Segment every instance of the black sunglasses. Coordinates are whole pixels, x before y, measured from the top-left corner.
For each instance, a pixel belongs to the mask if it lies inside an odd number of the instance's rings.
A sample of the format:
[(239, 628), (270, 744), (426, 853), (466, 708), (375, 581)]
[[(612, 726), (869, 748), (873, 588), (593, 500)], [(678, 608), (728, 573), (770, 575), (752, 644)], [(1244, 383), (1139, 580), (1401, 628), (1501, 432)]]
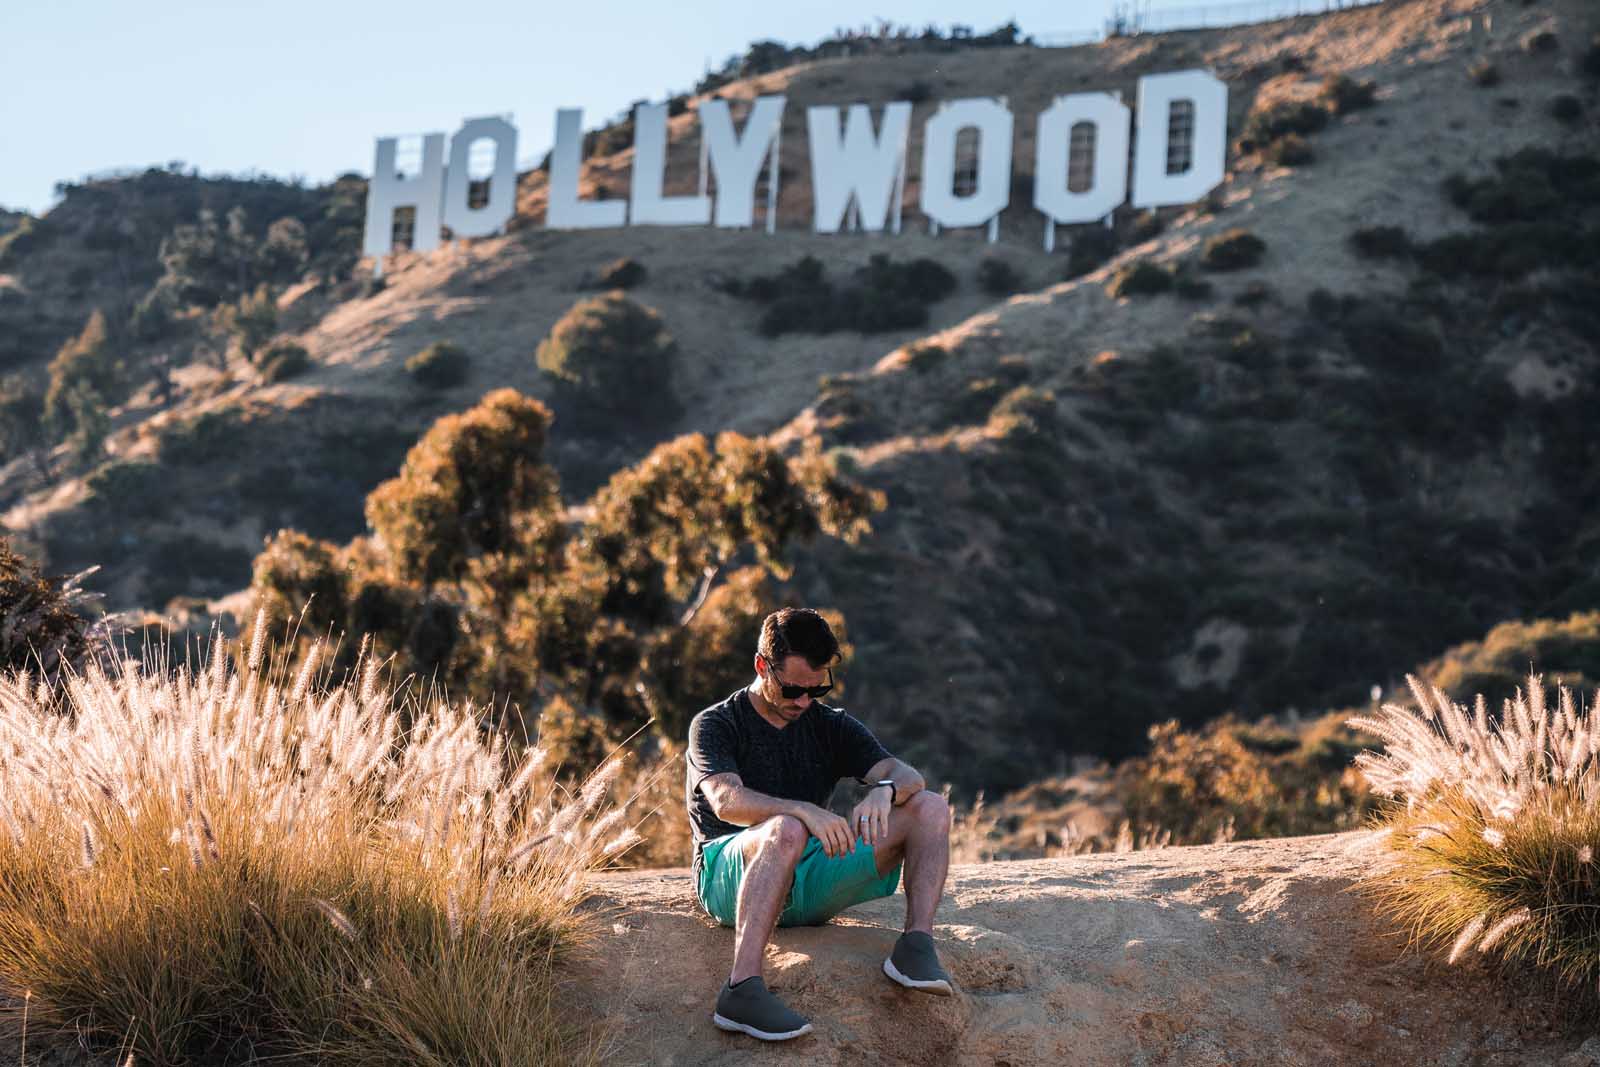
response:
[(803, 694), (809, 695), (812, 699), (817, 699), (830, 692), (833, 687), (833, 680), (831, 668), (828, 669), (828, 683), (809, 687), (784, 683), (774, 666), (768, 660), (768, 668), (772, 678), (779, 683), (781, 693), (784, 699), (791, 700), (797, 699)]

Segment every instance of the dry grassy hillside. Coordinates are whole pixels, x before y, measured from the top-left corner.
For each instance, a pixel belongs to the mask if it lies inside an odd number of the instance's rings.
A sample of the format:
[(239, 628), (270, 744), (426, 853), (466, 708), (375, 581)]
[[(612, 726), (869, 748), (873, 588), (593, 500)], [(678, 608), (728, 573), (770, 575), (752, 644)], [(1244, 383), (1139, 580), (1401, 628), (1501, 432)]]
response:
[[(543, 174), (522, 176), (519, 225), (511, 234), (396, 260), (383, 287), (304, 283), (278, 298), (280, 328), (309, 352), (310, 370), (282, 383), (178, 353), (172, 392), (142, 386), (114, 411), (105, 460), (46, 478), (24, 458), (0, 466), (0, 523), (62, 570), (101, 562), (112, 605), (162, 608), (174, 594), (222, 595), (242, 587), (263, 537), (285, 524), (340, 541), (360, 531), (362, 498), (431, 421), (504, 384), (548, 399), (533, 349), (607, 262), (629, 255), (649, 270), (632, 295), (658, 310), (682, 350), (676, 381), (684, 412), (670, 427), (565, 431), (559, 406), (552, 455), (569, 487), (582, 492), (665, 436), (690, 430), (819, 435), (891, 501), (864, 549), (819, 548), (803, 557), (794, 592), (844, 609), (857, 655), (844, 696), (909, 757), (962, 784), (1015, 785), (1061, 766), (1069, 753), (1117, 754), (1137, 746), (1151, 720), (1335, 703), (1500, 620), (1593, 601), (1581, 550), (1588, 455), (1578, 430), (1594, 376), (1594, 342), (1536, 268), (1517, 277), (1451, 277), (1407, 259), (1362, 259), (1347, 242), (1360, 226), (1402, 225), (1413, 245), (1480, 228), (1439, 189), (1446, 174), (1490, 175), (1494, 158), (1529, 145), (1593, 151), (1594, 84), (1578, 68), (1593, 28), (1579, 0), (1523, 4), (1412, 0), (1249, 27), (1126, 38), (1070, 49), (1023, 48), (819, 61), (723, 87), (730, 100), (787, 92), (780, 234), (636, 229), (565, 234), (541, 229)], [(1207, 65), (1228, 83), (1233, 138), (1263, 109), (1314, 97), (1339, 74), (1376, 84), (1376, 107), (1337, 116), (1308, 139), (1316, 160), (1287, 167), (1232, 147), (1228, 180), (1209, 205), (1118, 221), (1127, 244), (1105, 269), (1062, 283), (1067, 251), (1043, 253), (1039, 217), (1017, 196), (997, 252), (1022, 274), (1026, 292), (999, 304), (975, 282), (983, 247), (975, 233), (930, 237), (913, 209), (901, 237), (810, 235), (803, 106), (923, 95), (912, 130), (940, 98), (1004, 93), (1018, 117), (1018, 175), (1032, 169), (1031, 116), (1059, 92), (1133, 88), (1140, 74)], [(724, 282), (771, 274), (809, 253), (839, 278), (877, 253), (942, 261), (960, 280), (956, 293), (932, 306), (930, 329), (763, 337), (759, 306), (727, 294)], [(37, 372), (58, 338), (64, 259), (45, 269), (30, 259), (0, 280), (0, 294), (49, 306), (27, 364)], [(472, 359), (466, 382), (438, 392), (420, 389), (401, 371), (404, 360), (438, 340), (454, 340)], [(1206, 240), (1237, 227), (1266, 242), (1258, 267), (1214, 274), (1198, 268)], [(1182, 295), (1109, 296), (1112, 275), (1136, 260), (1183, 267)], [(692, 183), (697, 145), (687, 115), (674, 119), (670, 170), (679, 190)], [(629, 150), (587, 164), (587, 188), (626, 189)], [(1549, 210), (1570, 231), (1593, 225), (1593, 204), (1567, 195)], [(1556, 92), (1586, 100), (1576, 124), (1545, 114)], [(1479, 88), (1468, 69), (1490, 58), (1501, 84)], [(156, 358), (159, 345), (132, 345), (129, 362)], [(103, 294), (87, 292), (73, 304), (80, 319)], [(1527, 298), (1504, 314), (1499, 303), (1513, 289)]]

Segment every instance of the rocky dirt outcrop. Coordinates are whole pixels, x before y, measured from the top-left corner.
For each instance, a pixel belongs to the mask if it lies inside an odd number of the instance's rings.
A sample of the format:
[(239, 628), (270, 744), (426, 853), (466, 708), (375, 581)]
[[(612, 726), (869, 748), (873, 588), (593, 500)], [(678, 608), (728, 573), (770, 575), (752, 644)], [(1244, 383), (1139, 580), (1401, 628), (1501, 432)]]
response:
[(1450, 967), (1404, 950), (1401, 933), (1377, 918), (1352, 886), (1381, 859), (1374, 837), (1362, 832), (1143, 852), (956, 867), (937, 918), (936, 939), (961, 992), (953, 1000), (912, 993), (890, 983), (879, 970), (903, 919), (903, 896), (856, 907), (824, 927), (780, 930), (769, 950), (767, 980), (793, 1007), (813, 1017), (815, 1033), (784, 1045), (766, 1045), (714, 1028), (711, 1004), (730, 963), (733, 936), (700, 913), (685, 869), (607, 875), (593, 904), (600, 931), (591, 955), (581, 966), (576, 1000), (595, 1003), (611, 1033), (607, 1064), (903, 1064), (1248, 1067), (1252, 1065), (1600, 1065), (1600, 1042), (1514, 982), (1498, 981), (1475, 963)]

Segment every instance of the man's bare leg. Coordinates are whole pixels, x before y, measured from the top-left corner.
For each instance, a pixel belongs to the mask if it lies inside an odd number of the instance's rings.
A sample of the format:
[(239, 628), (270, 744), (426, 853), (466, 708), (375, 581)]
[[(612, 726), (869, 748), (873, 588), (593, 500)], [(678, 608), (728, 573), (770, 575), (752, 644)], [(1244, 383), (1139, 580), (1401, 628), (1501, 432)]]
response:
[(880, 876), (885, 875), (903, 860), (905, 864), (903, 880), (907, 904), (904, 930), (931, 933), (934, 914), (944, 891), (949, 862), (950, 809), (941, 795), (922, 790), (901, 806), (891, 810), (887, 837), (874, 847), (876, 867)]
[(729, 981), (733, 984), (762, 973), (765, 948), (772, 935), (792, 883), (795, 870), (809, 835), (804, 823), (795, 817), (779, 815), (765, 821), (745, 833), (743, 841), (744, 871), (737, 900), (734, 962)]

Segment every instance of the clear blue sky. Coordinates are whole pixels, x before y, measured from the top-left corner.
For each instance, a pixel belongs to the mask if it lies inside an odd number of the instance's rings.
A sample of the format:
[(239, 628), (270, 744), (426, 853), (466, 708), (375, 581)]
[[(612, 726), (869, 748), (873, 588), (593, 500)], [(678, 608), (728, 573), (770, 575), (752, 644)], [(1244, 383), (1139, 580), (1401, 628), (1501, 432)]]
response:
[[(859, 26), (880, 17), (901, 25), (968, 23), (981, 33), (1013, 16), (1027, 33), (1042, 35), (1097, 30), (1113, 8), (1112, 0), (1015, 0), (1006, 7), (966, 0), (770, 3), (728, 0), (682, 3), (618, 0), (557, 4), (478, 0), (362, 2), (287, 0), (265, 5), (177, 0), (127, 3), (108, 0), (16, 1), (0, 21), (0, 206), (39, 212), (51, 206), (53, 184), (102, 170), (186, 161), (206, 173), (251, 171), (323, 182), (345, 171), (371, 172), (375, 137), (455, 130), (466, 116), (510, 113), (520, 132), (519, 157), (536, 159), (550, 144), (556, 107), (582, 106), (588, 128), (637, 100), (688, 89), (705, 71), (759, 38), (810, 44), (842, 26)], [(1144, 0), (1157, 11), (1196, 0)]]

